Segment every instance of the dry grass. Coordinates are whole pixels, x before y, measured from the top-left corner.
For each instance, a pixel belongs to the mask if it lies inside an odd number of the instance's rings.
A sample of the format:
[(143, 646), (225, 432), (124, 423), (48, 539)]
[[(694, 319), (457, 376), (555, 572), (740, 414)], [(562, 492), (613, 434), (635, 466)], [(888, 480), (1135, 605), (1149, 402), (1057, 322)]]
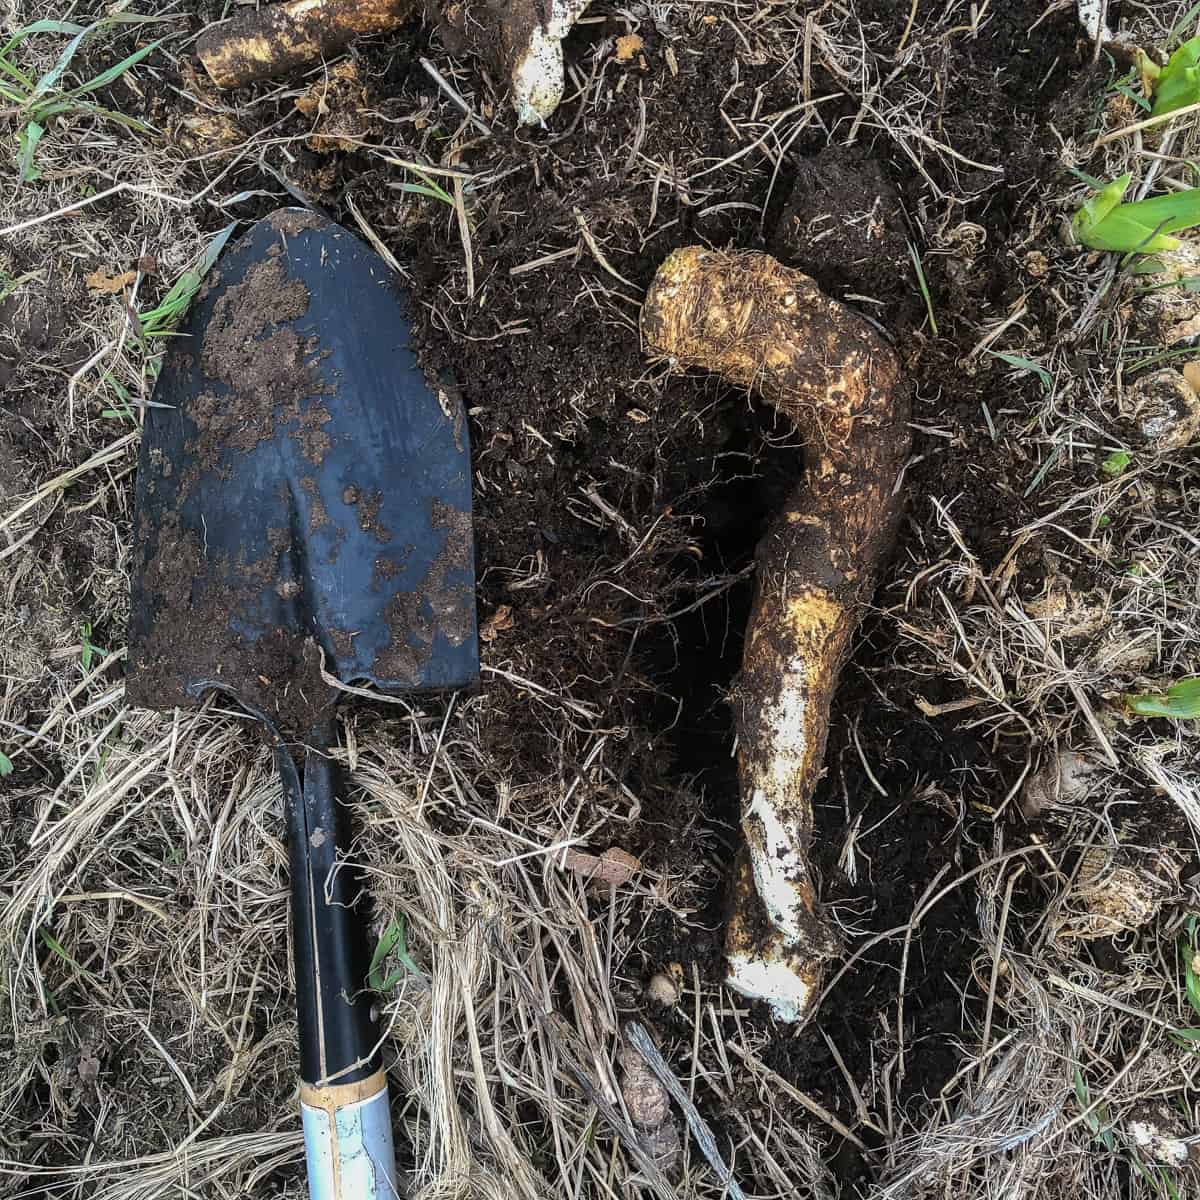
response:
[[(894, 634), (893, 666), (911, 676), (913, 697), (1021, 768), (973, 781), (932, 781), (964, 807), (985, 791), (994, 824), (977, 866), (939, 876), (890, 942), (919, 956), (921, 920), (949, 887), (976, 897), (973, 975), (948, 983), (965, 997), (960, 1068), (937, 1095), (897, 1100), (920, 1014), (892, 1009), (863, 1037), (872, 1066), (822, 1103), (767, 1066), (768, 1031), (689, 964), (663, 1049), (687, 1096), (719, 1124), (717, 1146), (747, 1196), (832, 1196), (845, 1188), (828, 1162), (844, 1128), (871, 1145), (862, 1190), (875, 1198), (1164, 1195), (1196, 1188), (1194, 1165), (1160, 1162), (1132, 1133), (1140, 1117), (1195, 1145), (1195, 1057), (1166, 1033), (1191, 1023), (1177, 950), (1193, 895), (1178, 876), (1200, 830), (1196, 732), (1127, 720), (1119, 695), (1200, 671), (1200, 484), (1193, 450), (1158, 455), (1131, 441), (1119, 400), (1139, 358), (1134, 281), (1102, 261), (1054, 250), (1055, 223), (1085, 192), (1049, 179), (1004, 248), (961, 211), (995, 174), (945, 140), (932, 78), (954, 40), (985, 36), (999, 6), (950, 4), (887, 41), (851, 4), (735, 4), (636, 10), (682, 37), (692, 19), (728, 20), (749, 61), (771, 63), (795, 89), (795, 106), (739, 125), (744, 154), (666, 163), (641, 153), (643, 128), (628, 148), (627, 187), (652, 228), (680, 192), (702, 216), (750, 178), (781, 187), (790, 148), (807, 136), (885, 144), (929, 184), (919, 221), (924, 255), (1041, 254), (1024, 300), (984, 310), (955, 338), (964, 376), (990, 368), (989, 349), (1037, 361), (1050, 383), (1015, 375), (1005, 385), (1030, 401), (997, 404), (998, 439), (1020, 448), (1031, 516), (998, 554), (972, 544), (972, 515), (954, 493), (913, 497), (922, 532), (880, 601)], [(267, 751), (234, 713), (151, 715), (124, 706), (118, 643), (90, 652), (83, 622), (119, 635), (124, 626), (137, 404), (149, 398), (157, 349), (138, 343), (122, 298), (89, 290), (83, 276), (154, 265), (127, 300), (143, 313), (257, 190), (287, 197), (279, 178), (295, 142), (254, 119), (259, 96), (238, 111), (189, 83), (182, 7), (163, 10), (167, 47), (112, 90), (179, 87), (214, 125), (197, 136), (168, 112), (154, 137), (84, 120), (47, 133), (37, 186), (0, 188), (0, 228), (61, 212), (0, 241), (0, 289), (16, 279), (3, 319), (45, 342), (15, 365), (0, 413), (26, 434), (0, 472), (0, 746), (15, 768), (0, 784), (9, 821), (0, 849), (0, 1194), (56, 1197), (301, 1196), (280, 797)], [(690, 873), (643, 871), (622, 887), (597, 887), (563, 866), (565, 851), (635, 818), (615, 763), (628, 729), (518, 648), (489, 660), (485, 694), (452, 705), (358, 712), (346, 719), (347, 758), (378, 928), (401, 918), (418, 975), (405, 971), (383, 1000), (401, 1163), (412, 1196), (722, 1196), (725, 1181), (688, 1135), (678, 1178), (660, 1173), (624, 1102), (624, 1022), (644, 1009), (643, 923), (661, 909), (687, 915), (715, 871), (703, 860)], [(586, 261), (586, 301), (614, 328), (636, 314), (624, 248), (645, 233), (631, 206), (567, 213), (525, 270)], [(1195, 183), (1196, 127), (1094, 147), (1086, 122), (1062, 120), (1061, 162), (1097, 175)], [(405, 114), (403, 153), (367, 113), (372, 163), (397, 174), (414, 154), (450, 188), (460, 146), (479, 131), (439, 89)], [(481, 725), (521, 711), (559, 751), (556, 769), (520, 774), (482, 750)], [(1083, 792), (1056, 794), (1035, 838), (1017, 817), (1030, 783), (1070, 749), (1092, 765)], [(459, 183), (442, 218), (468, 235), (501, 175)], [(576, 71), (566, 111), (603, 112), (604, 62), (599, 53)], [(435, 66), (475, 114), (492, 101), (465, 67), (446, 58)], [(1147, 30), (1173, 27), (1188, 4), (1125, 6)], [(1082, 932), (1102, 907), (1121, 929), (1102, 955)], [(449, 331), (478, 284), (464, 269), (440, 317)], [(593, 525), (626, 520), (600, 493), (577, 504)], [(852, 115), (826, 118), (828, 80), (857, 101)], [(31, 42), (23, 66), (46, 71), (61, 40)], [(1134, 456), (1118, 479), (1093, 468), (1118, 447)], [(101, 64), (133, 43), (120, 30), (93, 50)], [(386, 243), (405, 236), (400, 209), (390, 227), (365, 222)], [(451, 152), (436, 145), (438, 119), (459, 130)], [(10, 28), (45, 13), (8, 3)], [(848, 953), (870, 961), (871, 938), (854, 935)], [(1128, 123), (1114, 100), (1106, 129)], [(631, 558), (645, 530), (628, 526)], [(66, 211), (115, 186), (113, 197)]]

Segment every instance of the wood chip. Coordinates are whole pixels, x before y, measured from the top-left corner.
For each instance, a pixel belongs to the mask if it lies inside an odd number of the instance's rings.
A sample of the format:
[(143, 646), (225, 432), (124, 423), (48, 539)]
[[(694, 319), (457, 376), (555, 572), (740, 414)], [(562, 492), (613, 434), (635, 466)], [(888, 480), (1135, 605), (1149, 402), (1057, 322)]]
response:
[(621, 36), (616, 39), (616, 61), (621, 62), (630, 62), (643, 47), (644, 43), (642, 38), (636, 33)]
[(511, 606), (502, 604), (481, 625), (479, 632), (480, 639), (488, 643), (493, 642), (499, 635), (503, 631), (513, 628), (515, 623), (513, 618)]
[(590, 882), (598, 882), (616, 886), (628, 883), (641, 868), (640, 859), (615, 847), (607, 850), (598, 856), (578, 851), (572, 848), (566, 851), (564, 865), (566, 869), (582, 875)]
[(85, 283), (90, 290), (106, 294), (116, 294), (135, 282), (137, 277), (136, 271), (130, 270), (113, 276), (103, 268), (99, 268), (85, 277)]

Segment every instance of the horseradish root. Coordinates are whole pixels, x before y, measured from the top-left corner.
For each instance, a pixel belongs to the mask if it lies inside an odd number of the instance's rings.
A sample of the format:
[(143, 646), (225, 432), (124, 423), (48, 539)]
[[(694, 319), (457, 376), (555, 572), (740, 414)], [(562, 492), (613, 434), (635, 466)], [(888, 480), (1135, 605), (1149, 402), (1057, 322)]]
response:
[[(340, 51), (356, 37), (391, 32), (420, 14), (419, 0), (286, 0), (238, 12), (233, 18), (208, 28), (198, 39), (198, 54), (216, 86), (227, 88), (294, 73)], [(444, 40), (452, 53), (470, 52), (484, 59), (509, 81), (511, 102), (521, 124), (539, 125), (556, 110), (564, 90), (563, 40), (588, 6), (589, 0), (447, 0), (425, 6), (427, 14), (438, 13)]]
[(591, 0), (455, 0), (441, 5), (443, 37), (452, 53), (468, 51), (490, 63), (511, 85), (510, 99), (520, 124), (539, 125), (556, 110), (564, 91), (563, 41)]
[(733, 913), (726, 940), (730, 985), (749, 996), (768, 1000), (780, 1019), (802, 1020), (816, 994), (823, 965), (837, 944), (820, 912), (808, 852), (813, 826), (812, 795), (823, 769), (831, 700), (863, 607), (875, 589), (880, 561), (893, 537), (900, 508), (896, 486), (908, 449), (906, 398), (894, 353), (867, 321), (821, 293), (812, 279), (762, 253), (721, 253), (690, 246), (668, 256), (651, 285), (640, 318), (646, 352), (680, 370), (703, 367), (737, 386), (758, 391), (805, 436), (809, 454), (808, 470), (757, 548), (757, 583), (734, 700), (745, 851), (738, 867)]
[(416, 14), (418, 0), (290, 0), (238, 11), (230, 20), (211, 26), (200, 35), (196, 49), (207, 72), (217, 87), (232, 88), (256, 81), (286, 75), (321, 61), (322, 57), (336, 53), (358, 36), (391, 32)]

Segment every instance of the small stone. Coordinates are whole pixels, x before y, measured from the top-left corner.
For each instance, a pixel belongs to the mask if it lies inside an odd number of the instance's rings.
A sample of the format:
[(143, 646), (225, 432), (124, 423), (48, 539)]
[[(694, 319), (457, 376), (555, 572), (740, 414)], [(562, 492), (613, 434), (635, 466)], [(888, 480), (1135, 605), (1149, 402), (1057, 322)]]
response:
[(1157, 451), (1177, 450), (1190, 445), (1200, 434), (1200, 396), (1183, 373), (1172, 368), (1164, 368), (1136, 380), (1127, 393), (1125, 407), (1139, 435)]
[(673, 963), (664, 971), (658, 972), (651, 977), (646, 988), (646, 995), (648, 999), (665, 1007), (672, 1007), (678, 1003), (681, 994), (682, 968), (679, 963)]

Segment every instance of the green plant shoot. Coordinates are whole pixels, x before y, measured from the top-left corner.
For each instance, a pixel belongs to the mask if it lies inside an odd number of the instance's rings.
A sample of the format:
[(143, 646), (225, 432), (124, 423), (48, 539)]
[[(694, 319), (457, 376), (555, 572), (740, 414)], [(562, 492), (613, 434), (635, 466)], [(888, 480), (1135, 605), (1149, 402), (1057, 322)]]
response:
[(148, 340), (165, 337), (171, 333), (186, 313), (204, 278), (213, 265), (238, 224), (234, 221), (215, 235), (197, 261), (180, 275), (161, 302), (154, 308), (139, 315), (139, 324), (142, 337)]
[[(424, 981), (423, 973), (409, 953), (406, 941), (405, 922), (402, 915), (391, 921), (383, 932), (373, 953), (368, 970), (368, 984), (375, 993), (383, 994), (393, 989), (405, 974), (410, 974), (420, 981)], [(381, 969), (386, 959), (393, 954), (401, 966), (385, 974)]]
[[(143, 132), (149, 127), (120, 112), (96, 104), (89, 98), (91, 93), (108, 86), (160, 47), (163, 38), (146, 45), (90, 79), (74, 86), (64, 86), (62, 81), (82, 45), (93, 33), (117, 25), (153, 23), (161, 18), (116, 12), (87, 27), (72, 22), (49, 19), (36, 21), (18, 30), (0, 48), (0, 100), (12, 105), (19, 122), (17, 133), (17, 165), (20, 182), (31, 182), (41, 175), (33, 159), (38, 145), (50, 123), (57, 117), (86, 112)], [(29, 38), (40, 34), (73, 35), (53, 67), (39, 78), (35, 78), (14, 63), (14, 52)]]
[(1200, 37), (1194, 37), (1177, 48), (1164, 67), (1160, 68), (1143, 54), (1139, 56), (1139, 65), (1144, 82), (1148, 84), (1154, 100), (1152, 111), (1153, 117), (1160, 117), (1184, 107), (1200, 102)]
[(1128, 466), (1132, 460), (1132, 456), (1128, 451), (1118, 450), (1108, 455), (1101, 465), (1102, 471), (1107, 475), (1114, 478), (1120, 475)]
[(1200, 675), (1183, 679), (1175, 683), (1162, 694), (1128, 694), (1123, 697), (1126, 707), (1134, 714), (1146, 717), (1160, 716), (1175, 719), (1200, 719)]
[(1131, 174), (1126, 174), (1104, 186), (1079, 209), (1072, 221), (1072, 231), (1077, 241), (1093, 249), (1125, 253), (1153, 254), (1178, 249), (1180, 241), (1167, 235), (1200, 225), (1200, 187), (1127, 203), (1121, 199), (1131, 180)]

